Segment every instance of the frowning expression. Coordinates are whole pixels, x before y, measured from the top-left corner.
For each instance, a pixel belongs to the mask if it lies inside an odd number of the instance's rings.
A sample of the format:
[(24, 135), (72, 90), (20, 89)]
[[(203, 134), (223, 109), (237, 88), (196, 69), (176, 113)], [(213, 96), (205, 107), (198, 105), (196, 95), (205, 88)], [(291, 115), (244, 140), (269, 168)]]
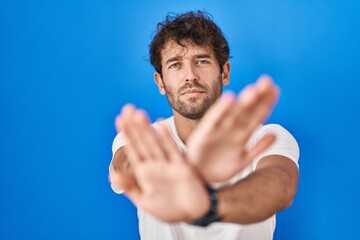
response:
[(184, 46), (180, 46), (174, 41), (169, 41), (165, 46), (161, 53), (162, 59), (162, 75), (156, 72), (154, 76), (161, 94), (165, 94), (175, 114), (179, 114), (186, 118), (195, 119), (201, 118), (214, 102), (218, 99), (222, 92), (222, 86), (228, 84), (229, 78), (229, 62), (225, 63), (222, 72), (213, 51), (210, 47), (195, 45), (189, 42), (185, 42)]

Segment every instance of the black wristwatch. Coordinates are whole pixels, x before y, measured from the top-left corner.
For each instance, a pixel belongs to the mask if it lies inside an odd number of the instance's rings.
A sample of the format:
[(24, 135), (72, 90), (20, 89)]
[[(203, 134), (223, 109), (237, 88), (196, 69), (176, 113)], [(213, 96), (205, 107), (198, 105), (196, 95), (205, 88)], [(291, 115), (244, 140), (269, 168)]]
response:
[(218, 199), (217, 191), (209, 186), (207, 186), (207, 190), (211, 201), (211, 204), (209, 212), (203, 217), (199, 219), (198, 219), (191, 223), (193, 225), (204, 227), (205, 227), (214, 222), (218, 222), (221, 221), (221, 217), (220, 217), (217, 215)]

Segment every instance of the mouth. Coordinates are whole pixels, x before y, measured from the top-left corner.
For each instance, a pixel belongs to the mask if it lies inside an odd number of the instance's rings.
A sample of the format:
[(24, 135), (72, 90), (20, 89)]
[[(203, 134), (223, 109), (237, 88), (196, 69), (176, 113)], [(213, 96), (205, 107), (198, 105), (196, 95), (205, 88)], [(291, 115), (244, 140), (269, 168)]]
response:
[(195, 95), (200, 94), (205, 92), (203, 91), (198, 89), (192, 88), (193, 89), (188, 89), (182, 92), (181, 95)]

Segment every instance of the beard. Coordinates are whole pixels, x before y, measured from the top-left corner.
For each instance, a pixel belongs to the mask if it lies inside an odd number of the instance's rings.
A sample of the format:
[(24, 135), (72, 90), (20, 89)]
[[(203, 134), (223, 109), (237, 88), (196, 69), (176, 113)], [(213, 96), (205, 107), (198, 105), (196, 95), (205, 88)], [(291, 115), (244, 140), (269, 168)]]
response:
[[(170, 88), (163, 83), (167, 99), (172, 109), (184, 117), (191, 119), (200, 119), (206, 112), (215, 102), (221, 95), (222, 91), (222, 87), (221, 74), (217, 79), (213, 80), (210, 87), (200, 84), (196, 81), (187, 83), (176, 91), (174, 89)], [(190, 88), (199, 90), (203, 92), (199, 96), (191, 97), (184, 101), (180, 99), (183, 92)]]

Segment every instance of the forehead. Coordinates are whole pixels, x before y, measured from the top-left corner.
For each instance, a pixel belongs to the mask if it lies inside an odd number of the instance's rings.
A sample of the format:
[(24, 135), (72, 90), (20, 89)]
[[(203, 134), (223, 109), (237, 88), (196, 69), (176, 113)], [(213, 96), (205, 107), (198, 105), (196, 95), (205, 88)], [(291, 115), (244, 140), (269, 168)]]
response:
[(175, 57), (175, 56), (180, 57), (187, 57), (185, 56), (191, 57), (195, 55), (202, 54), (206, 54), (210, 55), (210, 57), (214, 58), (214, 53), (211, 47), (209, 46), (202, 46), (196, 45), (191, 42), (187, 41), (182, 42), (183, 47), (176, 42), (172, 40), (167, 42), (161, 52), (161, 58), (163, 63), (167, 61), (167, 59)]

